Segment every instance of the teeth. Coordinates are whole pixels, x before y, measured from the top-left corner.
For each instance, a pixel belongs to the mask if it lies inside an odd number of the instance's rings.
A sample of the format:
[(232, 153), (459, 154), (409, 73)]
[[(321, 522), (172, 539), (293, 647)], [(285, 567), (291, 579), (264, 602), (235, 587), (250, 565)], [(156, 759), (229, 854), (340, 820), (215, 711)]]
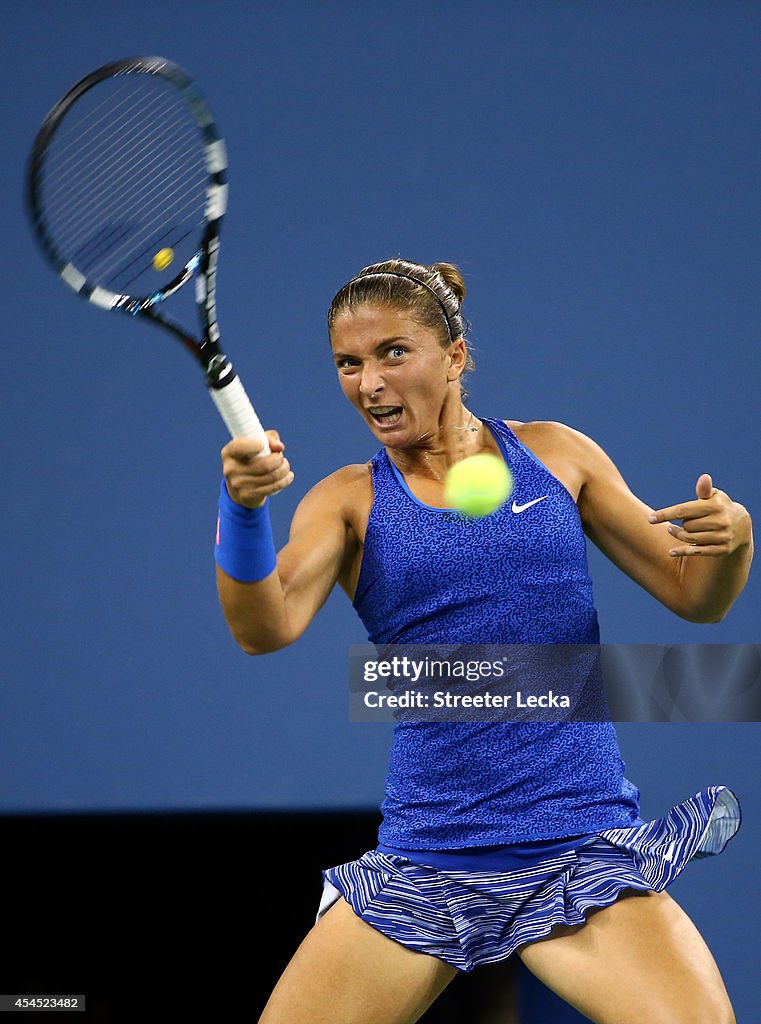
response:
[(381, 407), (370, 407), (369, 411), (373, 414), (384, 414), (395, 411), (401, 407), (394, 406), (385, 406)]

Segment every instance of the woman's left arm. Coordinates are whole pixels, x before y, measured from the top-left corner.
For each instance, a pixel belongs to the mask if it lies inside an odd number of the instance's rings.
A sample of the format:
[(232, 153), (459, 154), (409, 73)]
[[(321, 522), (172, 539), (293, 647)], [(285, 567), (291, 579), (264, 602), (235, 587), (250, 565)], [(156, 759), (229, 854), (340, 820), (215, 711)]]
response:
[[(746, 583), (753, 554), (752, 520), (745, 508), (714, 487), (708, 473), (697, 480), (696, 498), (656, 510), (650, 508), (633, 494), (613, 462), (599, 446), (583, 434), (572, 430), (567, 438), (583, 480), (577, 504), (587, 535), (615, 564), (677, 615), (692, 622), (707, 623), (720, 621), (727, 613)], [(670, 523), (672, 519), (682, 520), (680, 527)]]
[[(742, 590), (747, 580), (753, 555), (753, 540), (751, 518), (745, 507), (734, 501), (724, 492), (714, 487), (710, 474), (701, 474), (696, 485), (696, 499), (654, 511), (649, 517), (650, 524), (668, 523), (668, 531), (674, 542), (668, 554), (679, 562), (681, 588), (689, 597), (702, 621), (715, 622), (723, 618)], [(682, 520), (680, 528), (670, 520)]]

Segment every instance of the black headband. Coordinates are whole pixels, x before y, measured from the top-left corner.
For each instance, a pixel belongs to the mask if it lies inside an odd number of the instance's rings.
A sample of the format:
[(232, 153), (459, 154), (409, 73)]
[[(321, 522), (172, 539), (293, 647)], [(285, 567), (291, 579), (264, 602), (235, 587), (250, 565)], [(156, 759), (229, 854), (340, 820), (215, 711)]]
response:
[(454, 342), (452, 329), (446, 308), (440, 296), (427, 284), (418, 278), (403, 273), (388, 271), (378, 271), (360, 275), (352, 280), (349, 285), (369, 277), (376, 276), (393, 276), (409, 280), (425, 288), (434, 297), (441, 308), (447, 325), (448, 332), (450, 339), (450, 343)]

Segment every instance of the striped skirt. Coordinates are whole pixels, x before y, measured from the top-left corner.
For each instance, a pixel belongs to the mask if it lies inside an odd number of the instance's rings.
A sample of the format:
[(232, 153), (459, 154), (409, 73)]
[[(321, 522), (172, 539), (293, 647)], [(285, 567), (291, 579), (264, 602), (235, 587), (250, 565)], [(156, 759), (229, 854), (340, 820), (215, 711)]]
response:
[(689, 860), (719, 854), (739, 828), (741, 818), (738, 800), (727, 787), (710, 787), (672, 808), (665, 816), (638, 826), (606, 830), (582, 839), (577, 847), (518, 870), (498, 871), (443, 870), (414, 863), (402, 857), (371, 851), (354, 861), (323, 871), (324, 889), (317, 919), (342, 895), (357, 915), (379, 931), (407, 947), (436, 957), (463, 971), (505, 959), (520, 946), (546, 937), (555, 925), (582, 925), (589, 910), (609, 906), (627, 889), (662, 891), (679, 875)]

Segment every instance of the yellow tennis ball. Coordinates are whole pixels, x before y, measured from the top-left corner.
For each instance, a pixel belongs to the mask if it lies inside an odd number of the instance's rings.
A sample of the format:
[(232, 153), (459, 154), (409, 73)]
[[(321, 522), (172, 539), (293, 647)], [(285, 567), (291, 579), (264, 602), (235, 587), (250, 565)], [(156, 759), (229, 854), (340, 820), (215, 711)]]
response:
[(160, 271), (166, 269), (172, 262), (174, 258), (174, 250), (171, 248), (163, 248), (155, 254), (152, 262), (155, 270)]
[(454, 464), (447, 473), (445, 480), (445, 499), (448, 505), (453, 506), (470, 518), (479, 518), (489, 515), (501, 506), (509, 497), (513, 489), (513, 477), (503, 458), (489, 453), (482, 453), (470, 457)]

